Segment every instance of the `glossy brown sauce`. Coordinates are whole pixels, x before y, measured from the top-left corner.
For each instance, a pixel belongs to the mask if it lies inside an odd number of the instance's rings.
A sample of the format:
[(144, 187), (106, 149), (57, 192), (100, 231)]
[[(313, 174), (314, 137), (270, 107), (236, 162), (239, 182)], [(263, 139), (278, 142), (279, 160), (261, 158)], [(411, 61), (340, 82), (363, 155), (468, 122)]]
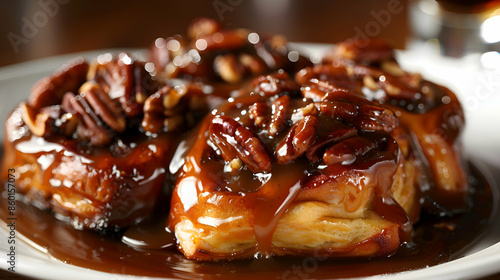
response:
[[(255, 277), (263, 277), (267, 279), (291, 278), (309, 278), (326, 279), (365, 276), (413, 270), (439, 264), (462, 256), (484, 230), (488, 224), (492, 207), (492, 191), (488, 183), (478, 170), (471, 166), (472, 175), (469, 179), (472, 189), (473, 206), (469, 212), (445, 219), (424, 214), (420, 222), (415, 225), (414, 246), (402, 246), (394, 256), (367, 260), (314, 260), (310, 258), (277, 258), (211, 263), (188, 260), (175, 249), (173, 237), (165, 228), (167, 216), (164, 211), (158, 211), (149, 219), (125, 232), (121, 240), (120, 235), (114, 236), (102, 236), (92, 231), (75, 229), (67, 222), (58, 220), (50, 213), (18, 201), (16, 209), (18, 232), (32, 242), (46, 249), (53, 258), (69, 264), (111, 273), (189, 279), (235, 279), (251, 279)], [(7, 216), (7, 208), (6, 199), (2, 196), (0, 203), (0, 218), (5, 221)], [(452, 232), (448, 226), (455, 228)], [(165, 204), (159, 203), (163, 209)]]

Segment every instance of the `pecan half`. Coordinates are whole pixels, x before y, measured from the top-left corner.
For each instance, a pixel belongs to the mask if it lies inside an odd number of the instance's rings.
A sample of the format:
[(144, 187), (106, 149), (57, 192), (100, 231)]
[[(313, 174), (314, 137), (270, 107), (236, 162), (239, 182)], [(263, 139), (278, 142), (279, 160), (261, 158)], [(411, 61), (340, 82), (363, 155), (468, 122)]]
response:
[(90, 143), (96, 146), (100, 146), (108, 144), (112, 140), (111, 132), (105, 128), (103, 124), (95, 112), (83, 97), (79, 95), (75, 96), (73, 93), (69, 92), (63, 96), (62, 104), (64, 109), (68, 112), (79, 117), (79, 124), (77, 128), (77, 132), (79, 137), (90, 141)]
[(314, 144), (310, 146), (305, 155), (311, 163), (315, 163), (319, 161), (320, 157), (319, 158), (320, 153), (323, 153), (325, 149), (333, 144), (354, 136), (358, 133), (357, 129), (352, 127), (346, 127), (344, 128), (339, 128), (329, 133), (324, 136), (317, 138)]
[(357, 136), (355, 137), (349, 138), (341, 141), (333, 145), (326, 150), (323, 156), (323, 162), (328, 165), (339, 163), (346, 164), (350, 164), (354, 162), (358, 156), (363, 155), (372, 149), (376, 148), (376, 143), (367, 139), (362, 137)]
[(358, 107), (355, 105), (344, 101), (338, 100), (326, 100), (326, 101), (315, 103), (316, 107), (325, 115), (333, 118), (337, 118), (346, 119), (355, 118), (358, 114)]
[(354, 123), (359, 129), (363, 130), (380, 131), (384, 131), (389, 133), (395, 130), (398, 125), (398, 120), (393, 111), (383, 107), (374, 105), (362, 104), (359, 110), (360, 117), (355, 120)]
[(276, 136), (287, 124), (289, 118), (288, 113), (290, 105), (290, 99), (288, 95), (284, 95), (277, 98), (269, 104), (265, 102), (257, 102), (251, 105), (249, 109), (249, 114), (250, 118), (254, 120), (254, 126), (263, 129), (267, 129), (267, 134), (271, 137)]
[(272, 106), (272, 112), (271, 121), (269, 125), (268, 132), (269, 136), (275, 136), (283, 129), (286, 124), (287, 120), (287, 112), (289, 108), (290, 104), (289, 96), (285, 95), (280, 97), (273, 101)]
[(85, 80), (89, 66), (83, 58), (78, 58), (69, 62), (51, 75), (38, 81), (33, 87), (29, 98), (28, 103), (33, 109), (37, 110), (43, 107), (60, 104), (63, 96), (66, 92), (76, 92), (78, 88)]
[[(351, 124), (361, 131), (384, 131), (390, 133), (398, 126), (398, 120), (394, 113), (390, 110), (381, 106), (367, 104), (365, 100), (358, 101), (359, 98), (354, 96), (349, 96), (348, 99), (353, 99), (354, 102), (350, 102), (341, 100), (327, 100), (315, 103), (316, 106), (321, 113), (327, 116), (340, 119)], [(357, 103), (361, 105), (353, 105)]]
[(118, 104), (116, 104), (102, 88), (97, 82), (90, 81), (83, 84), (80, 88), (80, 96), (84, 98), (88, 102), (92, 109), (95, 114), (101, 118), (110, 128), (119, 133), (123, 132), (126, 127), (126, 121)]
[(110, 98), (114, 100), (118, 100), (123, 110), (127, 116), (132, 117), (139, 116), (142, 112), (142, 104), (148, 96), (157, 91), (158, 86), (150, 74), (144, 69), (144, 63), (136, 61), (127, 53), (120, 53), (117, 58), (95, 63), (92, 66), (88, 76), (88, 80), (94, 80), (101, 85), (103, 90), (108, 93)]
[(238, 158), (242, 160), (251, 171), (255, 173), (263, 171), (268, 172), (270, 171), (272, 166), (270, 158), (260, 140), (250, 131), (235, 120), (231, 118), (223, 116), (217, 116), (213, 118), (212, 123), (209, 129), (211, 141), (218, 147), (224, 160), (229, 163)]
[(178, 73), (178, 67), (173, 63), (174, 57), (183, 55), (187, 52), (185, 50), (186, 44), (185, 40), (179, 35), (176, 35), (171, 37), (165, 38), (157, 38), (153, 44), (151, 48), (151, 60), (156, 68), (153, 72), (155, 75), (161, 73), (167, 77), (175, 77)]
[(315, 141), (318, 128), (319, 124), (317, 118), (311, 115), (308, 115), (303, 119), (294, 124), (287, 135), (278, 146), (275, 153), (276, 158), (278, 163), (283, 164), (290, 162), (296, 159), (306, 152), (309, 148)]
[(406, 75), (407, 73), (403, 70), (401, 68), (397, 62), (395, 60), (391, 59), (392, 60), (386, 60), (382, 62), (380, 66), (382, 70), (396, 77), (400, 77)]

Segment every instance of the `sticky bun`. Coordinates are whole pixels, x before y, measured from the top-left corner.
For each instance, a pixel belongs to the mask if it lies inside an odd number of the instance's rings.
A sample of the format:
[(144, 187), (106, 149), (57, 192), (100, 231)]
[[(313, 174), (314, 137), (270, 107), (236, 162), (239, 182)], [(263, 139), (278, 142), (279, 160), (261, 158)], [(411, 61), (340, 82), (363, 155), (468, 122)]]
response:
[[(255, 90), (248, 96), (232, 100), (207, 116), (192, 147), (185, 156), (172, 199), (169, 226), (174, 229), (182, 252), (191, 259), (206, 260), (249, 257), (257, 253), (272, 255), (311, 255), (315, 253), (336, 256), (362, 256), (385, 255), (394, 252), (402, 241), (407, 241), (411, 234), (411, 222), (418, 218), (419, 206), (418, 178), (419, 172), (417, 160), (410, 151), (401, 152), (395, 138), (390, 135), (398, 128), (398, 119), (392, 111), (345, 90), (332, 91), (318, 88), (316, 93), (324, 95), (318, 100), (309, 99), (310, 85), (306, 83), (297, 83), (282, 72), (255, 79)], [(403, 145), (409, 146), (409, 138), (399, 137)]]
[(136, 60), (126, 53), (113, 57), (109, 54), (102, 55), (91, 65), (81, 58), (73, 60), (54, 73), (35, 84), (28, 100), (20, 104), (11, 114), (6, 122), (3, 164), (18, 171), (17, 191), (33, 204), (41, 208), (50, 209), (62, 217), (68, 218), (75, 226), (100, 230), (117, 230), (145, 218), (154, 206), (155, 198), (162, 188), (166, 177), (166, 168), (178, 142), (176, 138), (165, 134), (154, 138), (148, 137), (145, 130), (138, 130), (142, 126), (155, 126), (148, 118), (148, 102), (170, 87), (161, 87), (144, 68), (144, 63)]

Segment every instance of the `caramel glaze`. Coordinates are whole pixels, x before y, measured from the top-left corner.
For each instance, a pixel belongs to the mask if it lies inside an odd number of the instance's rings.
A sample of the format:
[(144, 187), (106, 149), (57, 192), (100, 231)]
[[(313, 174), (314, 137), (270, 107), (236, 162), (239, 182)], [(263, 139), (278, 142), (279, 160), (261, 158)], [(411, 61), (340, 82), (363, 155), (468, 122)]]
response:
[[(47, 251), (52, 257), (66, 263), (99, 271), (122, 274), (181, 279), (253, 279), (260, 277), (264, 279), (295, 278), (333, 279), (366, 276), (412, 270), (435, 265), (461, 257), (474, 242), (488, 224), (492, 207), (492, 193), (489, 184), (472, 165), (471, 174), (468, 178), (472, 191), (471, 200), (472, 210), (447, 218), (442, 218), (424, 214), (416, 226), (413, 241), (416, 246), (400, 248), (394, 256), (380, 258), (340, 260), (322, 260), (313, 261), (309, 258), (278, 258), (211, 263), (187, 260), (181, 253), (174, 249), (175, 243), (167, 238), (168, 234), (165, 230), (167, 215), (163, 210), (168, 201), (168, 196), (164, 195), (153, 215), (138, 225), (132, 227), (126, 232), (122, 241), (115, 236), (100, 235), (92, 231), (76, 229), (66, 222), (57, 219), (50, 213), (18, 200), (16, 207), (17, 225), (16, 230), (26, 239)], [(0, 218), (5, 222), (7, 217), (7, 203), (6, 196), (2, 195), (0, 199)]]

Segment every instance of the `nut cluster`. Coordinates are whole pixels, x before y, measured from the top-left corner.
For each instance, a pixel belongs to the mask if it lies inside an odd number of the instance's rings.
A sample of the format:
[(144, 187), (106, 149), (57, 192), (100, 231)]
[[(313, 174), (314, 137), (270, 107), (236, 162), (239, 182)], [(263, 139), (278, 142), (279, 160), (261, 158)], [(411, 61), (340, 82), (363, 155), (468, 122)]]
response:
[(149, 96), (144, 103), (144, 115), (141, 124), (142, 129), (148, 133), (154, 134), (158, 134), (162, 132), (167, 132), (178, 131), (186, 127), (192, 127), (199, 115), (207, 110), (206, 103), (203, 98), (203, 92), (200, 84), (189, 83), (173, 86), (164, 86), (155, 93)]
[(27, 103), (21, 103), (20, 107), (23, 112), (23, 121), (34, 135), (46, 137), (52, 134), (58, 134), (87, 141), (96, 146), (108, 145), (116, 134), (122, 133), (127, 129), (129, 122), (142, 116), (144, 103), (148, 97), (158, 89), (158, 85), (144, 67), (144, 63), (134, 60), (129, 54), (122, 53), (114, 58), (109, 54), (100, 56), (95, 63), (89, 66), (84, 60), (80, 58), (70, 62), (52, 75), (39, 81), (34, 87)]
[(211, 81), (221, 80), (227, 83), (234, 84), (240, 82), (246, 77), (259, 75), (274, 70), (286, 67), (289, 62), (304, 61), (297, 53), (297, 58), (292, 61), (288, 58), (288, 52), (285, 39), (281, 36), (273, 36), (269, 38), (262, 38), (257, 34), (244, 29), (229, 29), (222, 27), (220, 23), (211, 19), (201, 18), (192, 23), (188, 29), (188, 41), (179, 36), (157, 39), (152, 47), (152, 60), (159, 75), (168, 78), (179, 78), (194, 77), (207, 79)]
[(249, 169), (253, 172), (266, 171), (270, 171), (272, 166), (270, 157), (266, 152), (264, 146), (256, 136), (249, 130), (233, 119), (225, 116), (218, 116), (213, 119), (209, 130), (211, 139), (214, 143), (221, 151), (222, 157), (234, 167), (235, 164), (239, 159), (244, 162)]
[[(319, 73), (325, 73), (326, 68), (341, 68), (346, 74), (342, 79), (350, 78), (358, 83), (358, 87), (357, 92), (362, 93), (370, 99), (382, 103), (386, 103), (400, 107), (412, 112), (423, 113), (431, 109), (440, 103), (440, 95), (430, 83), (423, 80), (421, 74), (413, 74), (403, 71), (395, 59), (393, 49), (381, 40), (372, 39), (367, 41), (354, 42), (354, 40), (349, 40), (338, 44), (324, 59), (325, 64), (320, 67), (322, 69), (312, 69), (307, 72), (308, 78), (319, 75)], [(339, 82), (339, 76), (331, 76), (326, 79), (322, 79), (335, 83)], [(329, 72), (336, 71), (330, 69)]]
[[(280, 164), (288, 164), (303, 156), (312, 164), (349, 164), (355, 163), (357, 158), (362, 157), (373, 150), (383, 150), (387, 148), (387, 139), (393, 139), (388, 135), (398, 126), (398, 120), (392, 111), (351, 93), (347, 89), (336, 90), (329, 83), (319, 84), (318, 79), (304, 80), (300, 85), (287, 76), (278, 73), (254, 80), (256, 102), (252, 101), (243, 105), (235, 100), (234, 106), (214, 117), (209, 129), (210, 139), (230, 168), (234, 170), (243, 168), (242, 162), (253, 172), (269, 172), (273, 162)], [(234, 116), (237, 110), (243, 112), (237, 121), (227, 115)], [(390, 151), (397, 155), (397, 145)], [(309, 94), (314, 87), (314, 95)], [(296, 92), (299, 88), (302, 96)]]

